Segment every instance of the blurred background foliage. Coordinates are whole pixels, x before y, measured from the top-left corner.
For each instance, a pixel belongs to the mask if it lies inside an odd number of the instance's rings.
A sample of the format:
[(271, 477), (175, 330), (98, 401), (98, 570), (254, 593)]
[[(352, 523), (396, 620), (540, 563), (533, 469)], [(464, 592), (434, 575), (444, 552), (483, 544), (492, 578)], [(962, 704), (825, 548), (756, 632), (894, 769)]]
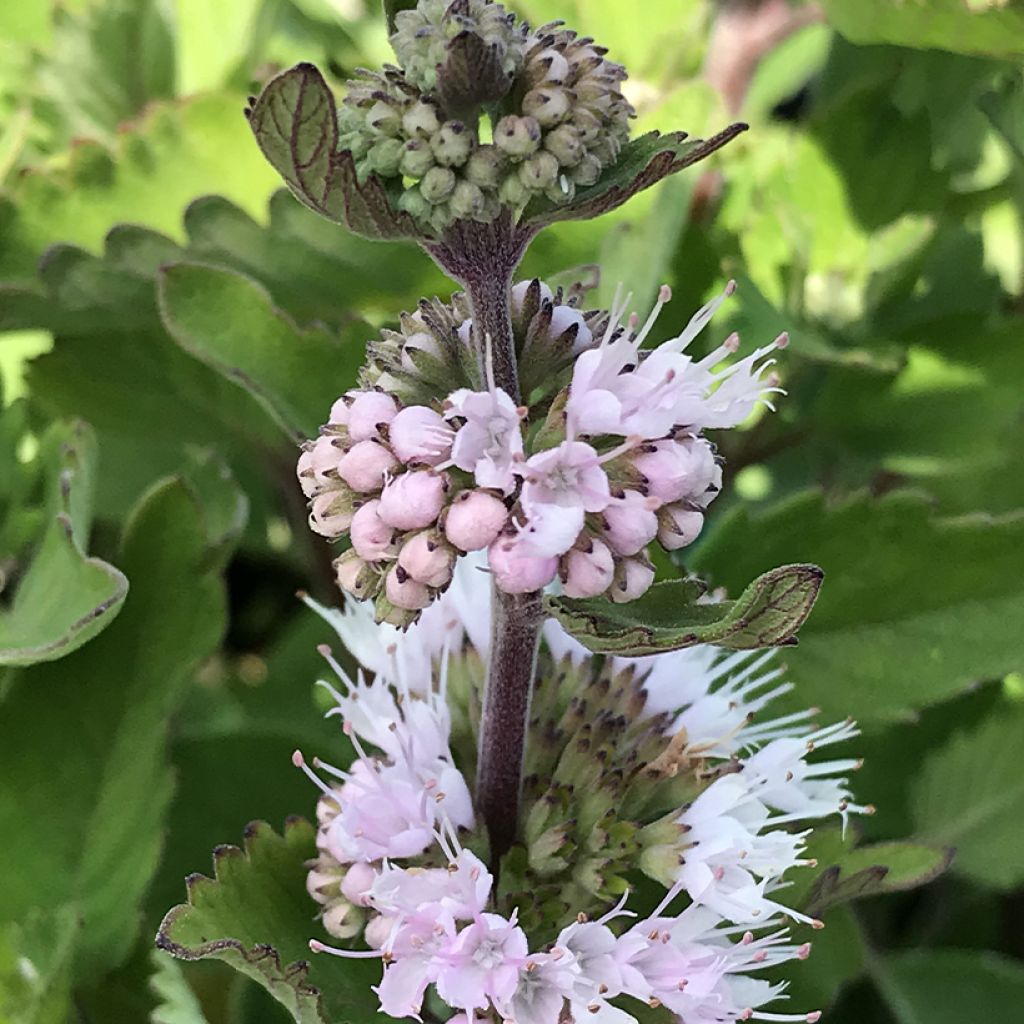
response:
[[(250, 1024), (287, 1019), (257, 985), (217, 964), (182, 966), (151, 950), (157, 922), (218, 843), (238, 842), (247, 821), (312, 812), (312, 795), (287, 758), (297, 744), (328, 751), (339, 739), (318, 717), (312, 685), (325, 630), (292, 596), (298, 587), (332, 601), (328, 548), (308, 532), (293, 470), (296, 437), (315, 430), (331, 400), (351, 383), (373, 329), (450, 285), (415, 248), (365, 242), (317, 219), (281, 190), (241, 117), (246, 97), (280, 67), (310, 59), (338, 79), (389, 56), (377, 0), (5, 0), (0, 14), (0, 1021)], [(793, 985), (795, 1006), (826, 1005), (835, 1024), (959, 1024), (1018, 1019), (1024, 1000), (1024, 772), (1024, 5), (1016, 0), (647, 0), (521, 0), (511, 6), (536, 23), (562, 17), (606, 44), (629, 69), (639, 125), (707, 134), (740, 117), (752, 128), (706, 168), (669, 180), (599, 222), (557, 225), (534, 243), (523, 272), (551, 276), (600, 262), (595, 305), (623, 281), (643, 310), (666, 280), (676, 296), (658, 326), (665, 337), (731, 275), (741, 286), (714, 338), (735, 327), (751, 346), (789, 329), (781, 408), (725, 440), (728, 488), (685, 567), (732, 591), (780, 562), (817, 561), (827, 572), (822, 599), (787, 660), (799, 703), (863, 722), (866, 762), (856, 789), (880, 811), (857, 825), (865, 842), (910, 837), (957, 851), (951, 870), (927, 888), (836, 909)]]

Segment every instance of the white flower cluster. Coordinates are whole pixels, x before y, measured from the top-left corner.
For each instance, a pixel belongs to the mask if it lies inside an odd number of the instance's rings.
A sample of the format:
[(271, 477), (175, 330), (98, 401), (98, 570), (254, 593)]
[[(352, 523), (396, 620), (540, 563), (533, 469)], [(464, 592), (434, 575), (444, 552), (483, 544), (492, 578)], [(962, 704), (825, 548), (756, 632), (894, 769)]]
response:
[[(762, 1008), (784, 996), (785, 985), (756, 977), (763, 969), (809, 955), (809, 944), (791, 942), (781, 918), (819, 925), (773, 897), (790, 869), (807, 864), (802, 852), (812, 819), (866, 809), (852, 805), (843, 773), (858, 766), (851, 760), (807, 762), (809, 752), (856, 734), (852, 723), (814, 730), (807, 712), (756, 724), (751, 719), (787, 687), (767, 656), (727, 655), (705, 647), (618, 664), (644, 675), (647, 715), (666, 721), (666, 744), (685, 734), (689, 749), (713, 768), (696, 800), (648, 828), (663, 841), (648, 846), (639, 866), (666, 886), (663, 900), (640, 919), (623, 901), (592, 921), (584, 912), (562, 921), (553, 940), (535, 943), (520, 925), (515, 905), (499, 913), (493, 875), (459, 836), (472, 836), (474, 814), (469, 790), (450, 753), (446, 677), (451, 650), (464, 631), (484, 659), (489, 595), (483, 575), (464, 563), (451, 596), (440, 602), (446, 620), (418, 624), (403, 635), (373, 625), (357, 604), (329, 618), (349, 648), (362, 653), (379, 673), (372, 683), (344, 677), (346, 693), (335, 693), (336, 709), (359, 756), (346, 772), (314, 762), (330, 779), (324, 782), (297, 753), (295, 760), (321, 787), (319, 859), (310, 876), (310, 891), (324, 906), (323, 924), (342, 939), (362, 934), (365, 948), (339, 948), (312, 940), (311, 949), (344, 957), (381, 957), (384, 972), (377, 991), (384, 1014), (418, 1019), (429, 986), (454, 1013), (456, 1024), (498, 1019), (516, 1024), (555, 1024), (564, 1018), (630, 1024), (629, 1000), (667, 1008), (689, 1024), (724, 1024), (742, 1020), (817, 1021), (818, 1012), (779, 1014)], [(544, 630), (551, 656), (589, 657), (551, 622)], [(436, 684), (426, 672), (433, 659)]]
[[(358, 598), (386, 597), (378, 618), (405, 624), (449, 585), (458, 553), (488, 548), (488, 565), (498, 587), (510, 594), (540, 590), (559, 576), (565, 595), (630, 601), (644, 593), (655, 578), (645, 550), (654, 541), (670, 551), (691, 543), (699, 535), (707, 507), (721, 488), (722, 470), (703, 431), (737, 426), (778, 387), (767, 355), (786, 344), (786, 335), (725, 366), (739, 345), (735, 334), (701, 360), (686, 351), (735, 285), (700, 310), (679, 335), (655, 348), (642, 347), (671, 292), (663, 286), (653, 311), (641, 327), (635, 315), (622, 324), (629, 299), (616, 302), (607, 318), (586, 317), (571, 305), (559, 304), (546, 284), (522, 282), (513, 290), (512, 311), (515, 317), (528, 301), (540, 308), (546, 337), (571, 338), (571, 376), (538, 431), (531, 431), (530, 412), (497, 386), (488, 367), (486, 390), (456, 389), (436, 405), (405, 405), (385, 390), (353, 391), (337, 401), (320, 436), (299, 457), (299, 477), (311, 505), (310, 527), (331, 539), (350, 534), (353, 548), (336, 562), (339, 586)], [(422, 318), (415, 348), (438, 360), (444, 354)], [(470, 345), (472, 321), (466, 318), (453, 332), (452, 344)], [(600, 322), (604, 329), (598, 337), (589, 328)]]

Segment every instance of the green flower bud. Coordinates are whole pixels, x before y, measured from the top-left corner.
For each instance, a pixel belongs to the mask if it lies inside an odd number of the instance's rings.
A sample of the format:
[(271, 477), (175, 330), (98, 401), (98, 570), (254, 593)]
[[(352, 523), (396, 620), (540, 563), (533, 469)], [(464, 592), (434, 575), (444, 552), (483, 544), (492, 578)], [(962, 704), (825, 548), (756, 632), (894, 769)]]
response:
[(472, 135), (461, 121), (448, 121), (431, 137), (430, 143), (433, 154), (438, 163), (445, 167), (458, 167), (465, 163), (469, 156), (474, 142)]
[(366, 122), (370, 128), (383, 134), (394, 135), (401, 130), (401, 116), (397, 108), (389, 102), (382, 100), (377, 100), (366, 113)]
[(556, 181), (554, 182), (545, 189), (545, 194), (552, 202), (559, 203), (568, 203), (574, 198), (576, 189), (575, 185), (564, 173), (560, 173)]
[(567, 175), (572, 182), (578, 186), (587, 186), (595, 184), (600, 178), (603, 168), (600, 160), (591, 153), (585, 153), (579, 163), (567, 171)]
[(401, 174), (407, 177), (419, 179), (423, 177), (435, 164), (433, 152), (428, 142), (421, 139), (410, 139), (404, 145), (399, 167)]
[(485, 204), (485, 196), (480, 188), (470, 182), (463, 180), (457, 184), (450, 200), (450, 207), (453, 214), (459, 218), (465, 218), (476, 219), (483, 213)]
[(541, 127), (535, 118), (509, 115), (499, 121), (494, 130), (494, 142), (500, 150), (515, 158), (525, 158), (538, 150), (542, 138)]
[(575, 127), (569, 124), (563, 124), (548, 132), (544, 138), (544, 148), (555, 156), (561, 167), (572, 167), (577, 165), (584, 156), (585, 151), (578, 132)]
[(558, 125), (570, 114), (571, 104), (569, 96), (564, 90), (554, 87), (531, 90), (523, 97), (522, 108), (524, 114), (534, 117), (543, 128), (549, 128)]
[(412, 137), (419, 137), (428, 138), (440, 128), (441, 122), (435, 106), (431, 103), (421, 100), (415, 103), (405, 113), (402, 118), (402, 126), (406, 134)]
[(429, 218), (432, 209), (431, 204), (423, 195), (420, 188), (411, 188), (403, 191), (398, 201), (399, 209), (410, 214), (415, 220), (421, 222)]
[(532, 191), (538, 191), (546, 189), (555, 183), (559, 173), (559, 167), (557, 159), (550, 152), (542, 151), (536, 153), (520, 165), (518, 171), (520, 179), (527, 188)]
[(498, 198), (502, 204), (518, 208), (524, 206), (532, 196), (529, 188), (522, 181), (517, 173), (513, 172), (506, 177), (500, 187)]
[(481, 188), (494, 189), (498, 187), (500, 183), (505, 164), (505, 159), (499, 150), (493, 145), (484, 145), (476, 149), (470, 156), (466, 163), (464, 172), (467, 179)]
[(404, 147), (400, 139), (394, 138), (388, 138), (382, 140), (371, 147), (367, 156), (368, 165), (372, 172), (383, 176), (390, 177), (398, 174)]
[(453, 193), (456, 183), (456, 176), (450, 168), (435, 166), (426, 173), (420, 183), (419, 189), (424, 199), (432, 205), (436, 205), (446, 200)]

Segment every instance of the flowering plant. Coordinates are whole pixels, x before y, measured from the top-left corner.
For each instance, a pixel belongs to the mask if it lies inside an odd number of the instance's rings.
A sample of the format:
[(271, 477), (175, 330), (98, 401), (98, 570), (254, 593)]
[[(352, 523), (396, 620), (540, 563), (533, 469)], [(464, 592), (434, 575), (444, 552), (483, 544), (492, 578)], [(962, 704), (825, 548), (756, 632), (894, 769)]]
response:
[(1020, 12), (1002, 0), (647, 0), (231, 0), (6, 0), (0, 7), (0, 967), (0, 1020), (26, 1024), (143, 1020), (168, 1024), (361, 1024), (374, 1018), (467, 1024), (772, 1020), (936, 1024), (1015, 1019), (1024, 990), (1012, 915), (1023, 874), (1021, 480)]

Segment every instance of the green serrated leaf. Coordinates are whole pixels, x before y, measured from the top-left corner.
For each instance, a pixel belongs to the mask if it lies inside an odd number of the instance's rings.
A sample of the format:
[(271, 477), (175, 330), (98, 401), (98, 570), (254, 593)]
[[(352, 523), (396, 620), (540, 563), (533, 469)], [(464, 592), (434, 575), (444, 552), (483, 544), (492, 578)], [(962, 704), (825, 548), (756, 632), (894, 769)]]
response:
[(954, 870), (985, 886), (1008, 891), (1024, 881), (1024, 777), (1020, 770), (1020, 753), (1024, 746), (1024, 712), (1011, 708), (991, 717), (971, 732), (956, 734), (948, 744), (930, 754), (913, 786), (910, 804), (918, 836), (925, 842), (952, 845), (958, 850)]
[(284, 179), (295, 196), (312, 210), (360, 235), (373, 239), (419, 238), (422, 234), (407, 213), (396, 211), (385, 185), (375, 175), (359, 182), (351, 153), (338, 150), (337, 108), (332, 91), (317, 68), (309, 63), (302, 63), (282, 73), (268, 83), (248, 114), (251, 127), (266, 158)]
[[(206, 533), (196, 485), (173, 479), (158, 483), (135, 508), (126, 528), (122, 564), (133, 586), (118, 619), (96, 639), (60, 662), (32, 666), (9, 679), (0, 726), (0, 832), (6, 839), (0, 846), (0, 920), (18, 919), (35, 907), (46, 909), (75, 904), (83, 922), (75, 954), (76, 979), (96, 977), (128, 956), (140, 923), (139, 908), (159, 862), (166, 812), (173, 784), (165, 753), (170, 721), (188, 689), (196, 666), (217, 648), (225, 624), (225, 597), (218, 565), (210, 565), (210, 538)], [(26, 816), (26, 800), (47, 813)]]
[(929, 0), (925, 3), (909, 3), (904, 0), (824, 0), (824, 7), (831, 23), (852, 41), (859, 43), (889, 43), (907, 47), (932, 48), (954, 52), (1006, 56), (1024, 53), (1024, 13), (1016, 3), (990, 3), (983, 0), (966, 3), (962, 0)]
[(796, 685), (800, 706), (817, 705), (830, 715), (874, 722), (899, 719), (913, 709), (944, 700), (974, 683), (1019, 669), (1024, 660), (1024, 516), (1018, 514), (997, 518), (979, 514), (949, 520), (935, 514), (930, 500), (916, 493), (897, 492), (876, 500), (864, 494), (830, 505), (819, 492), (805, 492), (760, 512), (737, 508), (720, 521), (692, 558), (694, 568), (709, 575), (714, 585), (735, 586), (771, 565), (800, 556), (822, 566), (830, 582), (794, 650), (787, 655), (788, 676)]
[(46, 524), (35, 551), (16, 584), (11, 605), (0, 612), (0, 665), (27, 665), (64, 657), (96, 636), (117, 617), (128, 591), (128, 581), (119, 569), (97, 558), (88, 557), (82, 548), (91, 523), (92, 492), (95, 485), (96, 444), (91, 430), (82, 422), (54, 424), (42, 440), (40, 462), (47, 481)]
[(380, 977), (381, 964), (373, 960), (337, 960), (321, 957), (308, 961), (308, 939), (314, 929), (314, 907), (307, 894), (305, 861), (315, 855), (315, 829), (303, 819), (290, 819), (281, 836), (264, 822), (253, 822), (246, 831), (244, 849), (223, 845), (214, 851), (214, 879), (195, 874), (188, 878), (188, 903), (173, 908), (164, 918), (157, 936), (157, 946), (184, 960), (220, 959), (259, 983), (290, 1011), (298, 1024), (361, 1024), (376, 1014), (376, 999), (370, 988)]
[(314, 436), (336, 396), (352, 381), (365, 353), (365, 340), (373, 331), (360, 322), (350, 325), (344, 338), (337, 338), (318, 326), (304, 332), (273, 305), (267, 292), (258, 283), (231, 271), (194, 264), (177, 264), (165, 268), (158, 279), (161, 314), (168, 332), (184, 349), (253, 395), (293, 440)]
[(620, 605), (601, 599), (546, 598), (547, 609), (571, 634), (593, 652), (638, 657), (710, 642), (728, 649), (750, 649), (794, 644), (796, 633), (809, 614), (822, 583), (823, 573), (815, 565), (788, 565), (767, 572), (749, 584), (736, 601), (697, 604), (707, 588), (697, 580), (686, 580), (658, 582), (636, 601)]
[(572, 202), (558, 205), (546, 200), (534, 200), (521, 215), (520, 222), (525, 228), (535, 230), (558, 221), (591, 219), (617, 208), (633, 196), (661, 180), (706, 158), (745, 131), (748, 125), (737, 123), (707, 140), (690, 139), (682, 132), (664, 134), (652, 132), (632, 140), (625, 145), (617, 161), (607, 168), (595, 184), (578, 190)]
[(20, 922), (0, 925), (0, 1020), (7, 1024), (66, 1024), (71, 1007), (71, 967), (75, 945), (80, 926), (77, 911), (72, 905), (46, 911), (32, 911)]

